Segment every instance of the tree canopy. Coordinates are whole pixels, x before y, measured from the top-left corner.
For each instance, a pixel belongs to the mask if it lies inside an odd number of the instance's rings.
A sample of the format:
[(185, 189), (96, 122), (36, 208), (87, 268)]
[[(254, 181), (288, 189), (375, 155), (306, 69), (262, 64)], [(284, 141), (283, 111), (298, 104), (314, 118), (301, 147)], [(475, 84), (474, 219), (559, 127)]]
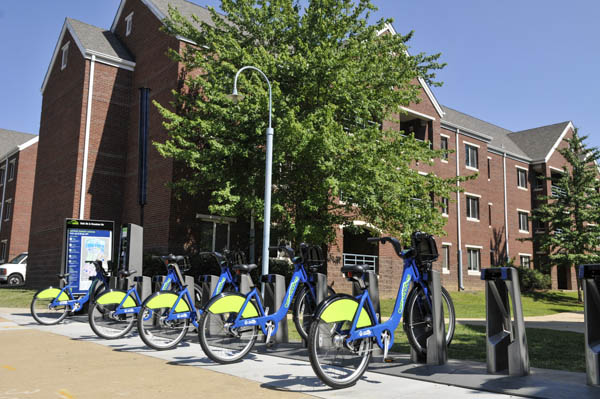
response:
[(273, 228), (279, 236), (293, 241), (330, 242), (335, 236), (335, 226), (349, 224), (355, 219), (363, 220), (390, 234), (405, 238), (415, 229), (441, 234), (445, 220), (431, 199), (440, 200), (456, 190), (456, 179), (443, 179), (431, 174), (425, 176), (416, 172), (415, 163), (430, 164), (444, 153), (430, 149), (430, 145), (395, 129), (383, 129), (383, 121), (390, 120), (405, 106), (419, 102), (419, 77), (435, 86), (435, 71), (444, 66), (438, 62), (439, 55), (409, 54), (407, 43), (412, 35), (378, 34), (391, 19), (369, 23), (370, 12), (376, 9), (369, 0), (314, 0), (303, 6), (299, 0), (221, 0), (223, 15), (210, 8), (212, 22), (189, 21), (172, 9), (166, 24), (167, 32), (195, 43), (172, 51), (171, 56), (183, 65), (181, 89), (174, 92), (173, 104), (156, 104), (164, 118), (169, 137), (164, 143), (154, 143), (161, 154), (186, 165), (186, 173), (172, 183), (175, 189), (193, 195), (209, 197), (209, 210), (215, 214), (248, 218), (252, 212), (262, 218), (268, 100), (267, 85), (257, 72), (245, 71), (238, 82), (238, 91), (246, 97), (236, 104), (227, 96), (232, 92), (234, 75), (239, 68), (249, 65), (261, 68), (272, 83), (274, 136), (272, 214)]

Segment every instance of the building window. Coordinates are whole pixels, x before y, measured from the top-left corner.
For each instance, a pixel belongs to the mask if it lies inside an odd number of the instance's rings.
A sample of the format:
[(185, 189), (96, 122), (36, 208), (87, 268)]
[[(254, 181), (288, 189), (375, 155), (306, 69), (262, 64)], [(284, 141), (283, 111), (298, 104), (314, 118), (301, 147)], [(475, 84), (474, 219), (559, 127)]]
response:
[(442, 272), (448, 274), (450, 271), (449, 258), (450, 260), (450, 245), (446, 244), (442, 244)]
[(520, 265), (523, 267), (530, 268), (531, 266), (531, 256), (529, 255), (520, 255)]
[(467, 248), (468, 267), (468, 271), (471, 272), (479, 272), (480, 270), (480, 249), (478, 248)]
[(479, 198), (471, 196), (467, 196), (466, 199), (466, 207), (467, 205), (466, 211), (467, 219), (479, 220)]
[(2, 240), (0, 243), (0, 257), (1, 257), (0, 261), (4, 263), (5, 262), (7, 261), (7, 240)]
[(442, 198), (441, 203), (442, 201), (442, 208), (441, 206), (442, 215), (447, 216), (448, 216), (449, 203), (449, 199), (447, 198)]
[(487, 173), (488, 181), (491, 180), (491, 158), (488, 157), (487, 160)]
[(528, 213), (529, 212), (522, 211), (518, 211), (518, 215), (519, 231), (522, 232), (528, 233), (529, 232)]
[(488, 217), (489, 225), (491, 228), (492, 224), (492, 203), (488, 204)]
[(4, 184), (5, 180), (5, 170), (6, 170), (5, 166), (2, 166), (0, 169), (0, 186), (2, 186)]
[(441, 135), (440, 147), (441, 149), (445, 151), (445, 152), (442, 156), (442, 160), (445, 161), (449, 160), (448, 159), (448, 152), (447, 154), (448, 148), (448, 137), (442, 136)]
[(8, 181), (12, 181), (14, 179), (15, 175), (15, 163), (16, 163), (15, 159), (14, 159), (9, 162), (8, 171)]
[(535, 176), (534, 183), (534, 189), (535, 191), (539, 191), (543, 190), (545, 182), (544, 177), (544, 176), (540, 174), (536, 174)]
[(129, 36), (132, 30), (132, 24), (133, 12), (132, 12), (125, 18), (126, 26), (126, 30), (125, 35), (128, 36)]
[(7, 199), (9, 200), (6, 200), (4, 205), (5, 209), (4, 216), (4, 221), (9, 221), (11, 217), (12, 213), (12, 199)]
[(467, 144), (465, 145), (466, 161), (466, 166), (470, 168), (477, 169), (478, 169), (478, 148), (472, 145)]
[(61, 66), (61, 70), (63, 70), (67, 67), (68, 55), (69, 43), (71, 42), (67, 42), (62, 48)]
[(522, 188), (527, 189), (527, 171), (523, 169), (517, 168), (517, 176), (518, 180), (517, 183), (519, 188)]

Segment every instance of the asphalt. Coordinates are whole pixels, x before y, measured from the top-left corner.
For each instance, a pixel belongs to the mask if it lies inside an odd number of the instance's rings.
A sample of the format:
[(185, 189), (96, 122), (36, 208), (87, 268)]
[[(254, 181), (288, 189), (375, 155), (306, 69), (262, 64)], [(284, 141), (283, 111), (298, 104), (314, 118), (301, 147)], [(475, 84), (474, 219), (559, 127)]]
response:
[[(149, 398), (171, 396), (235, 398), (242, 396), (268, 398), (274, 395), (281, 397), (362, 398), (366, 397), (389, 398), (405, 397), (412, 398), (463, 398), (475, 395), (486, 398), (507, 397), (576, 398), (600, 398), (600, 388), (585, 385), (585, 374), (538, 369), (532, 369), (531, 376), (515, 377), (487, 374), (484, 363), (451, 360), (444, 366), (430, 366), (412, 363), (407, 355), (394, 355), (394, 363), (383, 363), (380, 358), (375, 358), (368, 372), (354, 387), (336, 391), (324, 386), (315, 376), (306, 358), (306, 351), (298, 344), (281, 344), (270, 350), (261, 345), (242, 362), (230, 365), (215, 365), (204, 356), (195, 336), (191, 335), (175, 350), (157, 352), (146, 348), (136, 334), (117, 340), (109, 341), (98, 339), (92, 332), (84, 317), (73, 317), (56, 326), (38, 326), (26, 310), (0, 309), (0, 397), (79, 398), (136, 397)], [(544, 323), (567, 322), (555, 320), (533, 321)]]

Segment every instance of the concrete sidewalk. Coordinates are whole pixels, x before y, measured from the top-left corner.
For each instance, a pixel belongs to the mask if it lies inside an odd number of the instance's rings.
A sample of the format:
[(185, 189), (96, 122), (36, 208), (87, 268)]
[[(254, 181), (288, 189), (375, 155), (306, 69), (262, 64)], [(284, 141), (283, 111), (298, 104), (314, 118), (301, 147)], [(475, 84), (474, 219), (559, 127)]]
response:
[(296, 344), (295, 356), (289, 357), (264, 352), (264, 345), (257, 345), (257, 349), (242, 362), (229, 365), (218, 365), (211, 362), (204, 356), (196, 338), (191, 335), (175, 350), (158, 352), (146, 348), (137, 335), (111, 341), (98, 339), (92, 332), (84, 317), (73, 317), (56, 326), (38, 326), (27, 311), (0, 310), (1, 323), (0, 334), (0, 398), (7, 395), (20, 398), (103, 398), (126, 397), (141, 398), (190, 397), (225, 398), (282, 397), (299, 398), (307, 395), (323, 398), (356, 398), (375, 397), (379, 399), (404, 397), (411, 398), (426, 398), (441, 397), (445, 399), (470, 397), (497, 398), (510, 396), (467, 388), (369, 371), (354, 387), (336, 391), (322, 384), (315, 375), (306, 357), (297, 355), (299, 348)]

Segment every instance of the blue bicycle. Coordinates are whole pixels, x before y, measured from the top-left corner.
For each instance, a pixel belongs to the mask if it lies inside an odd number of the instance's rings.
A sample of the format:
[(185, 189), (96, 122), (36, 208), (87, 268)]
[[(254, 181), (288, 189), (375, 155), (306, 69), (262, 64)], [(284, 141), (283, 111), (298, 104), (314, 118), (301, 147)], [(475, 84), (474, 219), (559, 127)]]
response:
[[(162, 285), (161, 290), (146, 298), (140, 308), (137, 320), (138, 332), (145, 344), (154, 349), (159, 350), (170, 349), (178, 345), (188, 332), (190, 322), (197, 330), (199, 316), (202, 312), (201, 303), (202, 298), (198, 298), (194, 301), (181, 273), (178, 263), (188, 261), (184, 256), (170, 256), (162, 258), (166, 263), (168, 274)], [(211, 296), (215, 296), (226, 290), (239, 291), (239, 284), (237, 278), (231, 273), (248, 273), (256, 267), (256, 265), (232, 264), (238, 257), (236, 252), (228, 252), (224, 255), (216, 252), (212, 252), (221, 269), (221, 275)], [(196, 293), (202, 291), (194, 289)]]
[(60, 322), (71, 313), (82, 309), (84, 305), (88, 300), (93, 299), (100, 294), (100, 292), (109, 288), (108, 281), (108, 275), (102, 265), (102, 261), (87, 261), (86, 263), (93, 264), (96, 270), (95, 276), (89, 278), (92, 282), (87, 292), (79, 298), (75, 298), (71, 290), (72, 286), (68, 284), (67, 278), (69, 273), (56, 275), (65, 284), (63, 289), (51, 287), (38, 291), (34, 296), (31, 303), (30, 308), (32, 316), (39, 324), (46, 325), (52, 325)]
[[(231, 363), (242, 359), (253, 347), (257, 339), (259, 328), (265, 336), (265, 342), (269, 344), (272, 337), (277, 333), (279, 322), (287, 320), (287, 314), (295, 294), (299, 286), (304, 285), (302, 301), (306, 304), (311, 296), (316, 298), (315, 283), (311, 275), (320, 265), (312, 265), (308, 267), (308, 273), (302, 256), (294, 257), (294, 250), (288, 247), (280, 246), (272, 249), (278, 249), (286, 252), (294, 264), (294, 271), (280, 308), (276, 312), (269, 314), (269, 308), (264, 308), (259, 291), (255, 288), (246, 295), (230, 292), (223, 293), (210, 300), (200, 318), (198, 331), (200, 343), (205, 354), (214, 361), (220, 363)], [(261, 276), (261, 282), (270, 282), (271, 275)], [(304, 312), (304, 305), (296, 307)], [(300, 314), (294, 317), (301, 318)]]
[[(393, 312), (387, 321), (379, 322), (367, 290), (357, 297), (343, 294), (328, 298), (319, 305), (311, 326), (308, 343), (310, 361), (313, 369), (322, 382), (336, 389), (354, 385), (367, 369), (375, 342), (384, 352), (385, 359), (394, 342), (394, 334), (402, 317), (405, 331), (411, 345), (417, 353), (426, 354), (426, 340), (432, 333), (432, 304), (431, 293), (424, 277), (438, 257), (434, 239), (428, 234), (417, 232), (412, 235), (412, 246), (403, 252), (399, 241), (392, 237), (371, 238), (367, 240), (391, 243), (399, 257), (404, 258), (404, 268)], [(454, 333), (455, 321), (454, 307), (448, 292), (442, 287), (442, 301), (446, 322), (446, 340), (449, 345)], [(343, 266), (342, 271), (349, 279), (358, 281), (365, 272), (365, 266), (359, 265)]]

